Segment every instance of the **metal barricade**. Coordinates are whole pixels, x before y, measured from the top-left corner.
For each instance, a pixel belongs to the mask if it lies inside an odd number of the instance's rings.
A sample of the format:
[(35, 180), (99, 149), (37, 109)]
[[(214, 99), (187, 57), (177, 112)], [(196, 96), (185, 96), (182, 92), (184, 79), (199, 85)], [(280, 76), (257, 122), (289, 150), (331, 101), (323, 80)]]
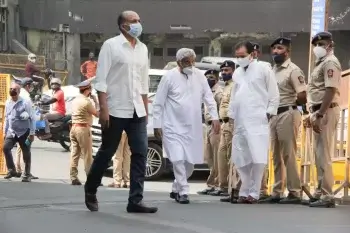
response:
[[(350, 70), (347, 70), (342, 72), (341, 89), (340, 91), (343, 98), (340, 102), (341, 112), (337, 130), (334, 137), (334, 152), (332, 158), (332, 164), (334, 180), (334, 195), (341, 196), (342, 204), (350, 204), (349, 189), (350, 189), (349, 176), (350, 145), (347, 141), (350, 137), (350, 132), (347, 127), (350, 123), (350, 119), (348, 116), (348, 111), (350, 108), (350, 94), (348, 93), (350, 89)], [(315, 163), (315, 152), (313, 146), (313, 134), (311, 128), (305, 128), (302, 124), (298, 142), (298, 155), (300, 156), (297, 160), (300, 170), (300, 176), (302, 184), (302, 195), (305, 193), (310, 199), (318, 184), (318, 181)], [(269, 178), (268, 185), (271, 194), (274, 182), (273, 170), (274, 172), (273, 160), (271, 150), (269, 153)], [(342, 190), (343, 194), (339, 195)]]
[(4, 138), (3, 131), (5, 116), (5, 103), (8, 97), (8, 92), (10, 85), (10, 75), (8, 74), (0, 74), (0, 175), (5, 175), (7, 172), (5, 157), (3, 153), (3, 145), (4, 141), (3, 140)]

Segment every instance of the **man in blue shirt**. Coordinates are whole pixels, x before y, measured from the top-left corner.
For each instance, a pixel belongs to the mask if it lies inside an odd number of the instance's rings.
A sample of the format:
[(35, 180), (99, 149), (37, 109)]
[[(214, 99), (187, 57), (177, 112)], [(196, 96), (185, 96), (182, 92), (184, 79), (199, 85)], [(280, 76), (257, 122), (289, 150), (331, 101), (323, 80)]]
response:
[(5, 108), (5, 117), (4, 134), (5, 138), (4, 142), (3, 151), (5, 156), (8, 173), (4, 178), (9, 179), (17, 175), (13, 158), (11, 151), (16, 143), (18, 143), (22, 150), (25, 167), (22, 177), (22, 182), (31, 182), (30, 173), (31, 163), (31, 159), (30, 144), (34, 141), (35, 127), (35, 117), (31, 101), (23, 99), (19, 96), (20, 90), (20, 86), (15, 83), (11, 84), (9, 93), (11, 98), (6, 101)]

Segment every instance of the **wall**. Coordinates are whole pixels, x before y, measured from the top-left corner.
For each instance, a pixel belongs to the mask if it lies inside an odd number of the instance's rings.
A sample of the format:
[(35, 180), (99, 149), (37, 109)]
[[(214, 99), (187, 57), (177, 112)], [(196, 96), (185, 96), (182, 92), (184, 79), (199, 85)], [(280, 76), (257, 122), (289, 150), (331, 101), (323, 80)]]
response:
[(50, 31), (45, 31), (29, 29), (30, 30), (26, 30), (26, 44), (28, 49), (34, 53), (40, 55), (44, 55), (46, 58), (46, 65), (50, 68), (59, 71), (63, 71), (68, 70), (68, 84), (77, 84), (80, 80), (79, 70), (80, 64), (80, 34), (72, 34), (64, 33), (66, 34)]

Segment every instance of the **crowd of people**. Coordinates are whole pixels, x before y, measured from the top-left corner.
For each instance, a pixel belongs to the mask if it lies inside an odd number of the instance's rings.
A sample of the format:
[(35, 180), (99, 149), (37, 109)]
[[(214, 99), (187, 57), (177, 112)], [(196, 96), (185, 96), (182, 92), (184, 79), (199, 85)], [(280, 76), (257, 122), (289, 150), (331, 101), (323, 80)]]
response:
[[(274, 65), (259, 60), (260, 49), (258, 44), (248, 41), (240, 42), (235, 46), (233, 58), (224, 62), (220, 68), (225, 87), (218, 86), (219, 70), (209, 70), (204, 74), (194, 67), (196, 55), (192, 49), (184, 48), (178, 50), (176, 55), (177, 67), (166, 73), (161, 79), (153, 105), (154, 136), (162, 141), (165, 152), (172, 163), (175, 179), (169, 196), (179, 204), (190, 204), (188, 179), (192, 174), (195, 164), (204, 163), (204, 150), (211, 171), (207, 181), (208, 188), (198, 193), (205, 195), (223, 196), (222, 202), (247, 204), (264, 203), (297, 204), (303, 203), (300, 197), (301, 184), (296, 165), (297, 135), (302, 119), (298, 106), (307, 104), (310, 114), (304, 119), (304, 124), (313, 129), (318, 184), (314, 197), (306, 203), (311, 207), (335, 207), (332, 189), (333, 179), (331, 160), (333, 138), (339, 118), (339, 90), (341, 71), (340, 63), (333, 53), (334, 39), (329, 32), (321, 32), (311, 39), (317, 61), (307, 85), (302, 70), (291, 61), (291, 39), (280, 37), (270, 44)], [(95, 79), (89, 79), (77, 85), (81, 94), (73, 101), (71, 139), (71, 167), (70, 174), (73, 185), (82, 185), (77, 176), (78, 159), (83, 157), (87, 179), (84, 187), (86, 207), (91, 211), (99, 211), (96, 193), (109, 161), (115, 156), (115, 178), (110, 187), (130, 187), (127, 212), (154, 213), (158, 211), (157, 207), (147, 206), (143, 201), (143, 195), (147, 154), (147, 138), (149, 75), (148, 48), (137, 38), (143, 33), (139, 15), (132, 11), (123, 11), (118, 18), (118, 26), (121, 34), (105, 41), (100, 51)], [(23, 181), (31, 181), (30, 167), (31, 161), (30, 146), (34, 139), (35, 125), (31, 102), (19, 97), (20, 87), (14, 83), (10, 89), (10, 98), (6, 103), (4, 135), (5, 135), (4, 152), (9, 173), (5, 178), (18, 177), (11, 153), (13, 147), (17, 142), (22, 151), (24, 162)], [(102, 143), (93, 161), (91, 132), (92, 116), (99, 117), (102, 133)], [(269, 147), (273, 152), (275, 182), (272, 195), (267, 195), (266, 174)], [(204, 149), (201, 103), (205, 103), (205, 119), (208, 126), (206, 148)], [(46, 103), (58, 103), (63, 95), (56, 81), (52, 99)], [(92, 61), (82, 66), (82, 70), (88, 78), (96, 64)], [(91, 95), (92, 83), (97, 92), (98, 99)], [(282, 196), (286, 188), (290, 191), (287, 197)], [(120, 167), (126, 170), (120, 173)]]

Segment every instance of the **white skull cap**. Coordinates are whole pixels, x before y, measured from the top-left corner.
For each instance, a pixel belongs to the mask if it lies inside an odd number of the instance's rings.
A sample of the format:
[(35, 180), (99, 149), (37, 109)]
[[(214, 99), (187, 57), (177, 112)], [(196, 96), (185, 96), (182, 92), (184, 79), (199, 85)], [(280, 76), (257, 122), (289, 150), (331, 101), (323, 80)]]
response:
[(178, 50), (176, 54), (176, 60), (179, 61), (180, 61), (185, 58), (192, 57), (192, 55), (195, 59), (196, 57), (196, 55), (193, 49), (187, 48), (182, 48)]
[(28, 56), (28, 60), (30, 60), (37, 57), (36, 56), (36, 55), (32, 53), (31, 52)]
[(57, 84), (61, 85), (62, 84), (60, 79), (58, 78), (53, 78), (50, 83), (53, 84)]

